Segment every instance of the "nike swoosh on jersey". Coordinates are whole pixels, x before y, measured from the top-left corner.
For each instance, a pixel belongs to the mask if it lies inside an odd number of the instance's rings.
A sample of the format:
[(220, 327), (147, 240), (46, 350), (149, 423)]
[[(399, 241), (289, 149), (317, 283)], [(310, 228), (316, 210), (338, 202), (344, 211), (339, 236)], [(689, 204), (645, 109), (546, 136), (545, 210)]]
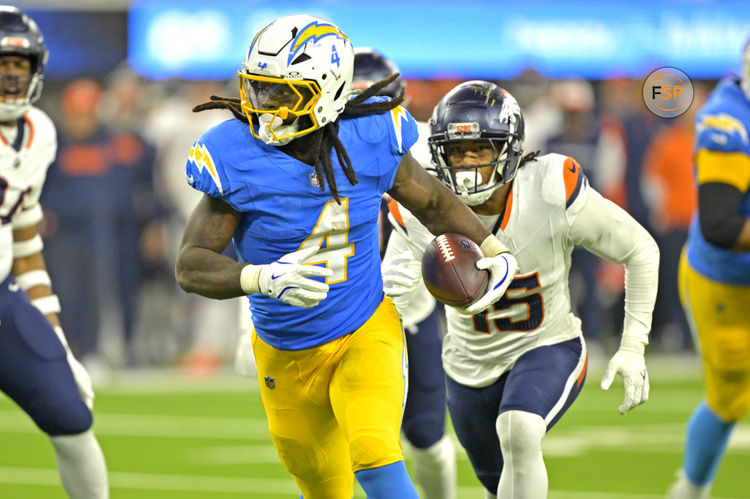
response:
[(20, 288), (20, 285), (17, 283), (10, 283), (8, 286), (9, 291), (13, 292), (17, 292)]
[(571, 173), (575, 173), (576, 171), (576, 164), (573, 162), (571, 162), (571, 164), (568, 168), (568, 169)]
[(187, 183), (191, 185), (194, 183), (194, 178), (192, 174), (187, 177)]

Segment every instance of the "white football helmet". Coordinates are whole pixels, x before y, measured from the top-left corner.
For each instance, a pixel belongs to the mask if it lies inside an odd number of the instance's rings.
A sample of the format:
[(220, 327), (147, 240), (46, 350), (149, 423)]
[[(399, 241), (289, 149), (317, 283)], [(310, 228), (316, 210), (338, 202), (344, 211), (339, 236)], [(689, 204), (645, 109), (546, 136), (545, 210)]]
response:
[[(44, 68), (48, 58), (48, 52), (41, 32), (35, 22), (16, 7), (5, 5), (0, 5), (0, 57), (7, 56), (20, 56), (28, 59), (31, 64), (31, 71), (27, 81), (23, 81), (17, 76), (6, 74), (0, 74), (0, 122), (16, 120), (25, 114), (42, 93)], [(25, 93), (18, 91), (26, 85)], [(18, 96), (14, 98), (7, 96), (14, 94)]]
[[(291, 15), (276, 20), (264, 28), (254, 37), (239, 73), (242, 109), (249, 119), (253, 135), (270, 145), (284, 145), (295, 138), (311, 132), (335, 120), (343, 110), (351, 94), (354, 54), (351, 43), (346, 35), (335, 25), (322, 19), (308, 15)], [(253, 125), (253, 115), (257, 115), (257, 125)]]

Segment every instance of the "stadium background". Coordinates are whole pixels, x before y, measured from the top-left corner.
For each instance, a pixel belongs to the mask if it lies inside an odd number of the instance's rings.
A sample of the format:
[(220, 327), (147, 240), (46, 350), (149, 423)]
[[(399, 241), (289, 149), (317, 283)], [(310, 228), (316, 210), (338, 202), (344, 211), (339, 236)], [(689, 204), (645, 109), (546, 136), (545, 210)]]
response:
[[(614, 351), (622, 318), (622, 271), (579, 252), (574, 255), (571, 290), (591, 350), (591, 370), (582, 397), (544, 442), (553, 498), (661, 498), (679, 463), (685, 420), (701, 395), (700, 368), (676, 300), (672, 272), (696, 198), (692, 192), (691, 117), (718, 78), (741, 71), (741, 48), (750, 30), (750, 3), (735, 1), (596, 2), (510, 1), (312, 1), (308, 2), (160, 0), (31, 0), (17, 4), (38, 21), (51, 51), (41, 106), (57, 122), (61, 139), (60, 160), (51, 170), (45, 196), (47, 258), (53, 280), (62, 298), (65, 333), (97, 383), (96, 428), (110, 468), (113, 498), (295, 497), (293, 484), (279, 464), (269, 441), (255, 382), (232, 373), (231, 367), (238, 330), (238, 302), (197, 299), (178, 290), (171, 276), (178, 236), (197, 197), (184, 182), (184, 162), (191, 143), (210, 125), (229, 117), (218, 110), (194, 116), (189, 109), (212, 94), (237, 96), (236, 71), (252, 36), (271, 19), (300, 11), (337, 22), (358, 46), (373, 46), (395, 61), (406, 80), (410, 111), (424, 121), (439, 98), (461, 80), (479, 78), (497, 81), (516, 96), (527, 118), (527, 149), (568, 153), (578, 159), (595, 187), (627, 209), (657, 237), (665, 264), (648, 360), (653, 386), (650, 402), (623, 418), (616, 414), (620, 385), (604, 394), (597, 386), (606, 356)], [(61, 497), (51, 447), (26, 417), (5, 398), (0, 399), (0, 429), (6, 451), (0, 454), (0, 498)], [(689, 113), (675, 120), (657, 118), (646, 110), (641, 95), (642, 81), (651, 70), (664, 66), (676, 66), (692, 78), (696, 94)], [(750, 432), (740, 424), (716, 481), (715, 498), (750, 497)], [(482, 497), (465, 455), (459, 456), (459, 498)], [(82, 272), (89, 278), (88, 294), (74, 285)], [(71, 196), (73, 186), (98, 195)], [(90, 241), (87, 250), (70, 242)]]

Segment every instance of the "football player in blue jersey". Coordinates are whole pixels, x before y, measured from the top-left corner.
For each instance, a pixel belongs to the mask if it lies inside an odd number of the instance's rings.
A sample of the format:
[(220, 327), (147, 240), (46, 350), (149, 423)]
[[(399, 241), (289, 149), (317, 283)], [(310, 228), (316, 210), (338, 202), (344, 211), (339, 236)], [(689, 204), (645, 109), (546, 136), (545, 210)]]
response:
[[(403, 433), (410, 444), (414, 475), (422, 491), (422, 499), (452, 499), (456, 497), (456, 464), (454, 446), (449, 436), (445, 434), (446, 396), (445, 374), (443, 370), (441, 358), (441, 340), (436, 301), (420, 280), (417, 284), (418, 291), (409, 296), (408, 315), (402, 314), (407, 307), (400, 308), (405, 331), (409, 361), (409, 387), (402, 425)], [(396, 65), (379, 52), (371, 48), (355, 48), (353, 82), (352, 87), (363, 89), (399, 71)], [(427, 123), (417, 122), (419, 137), (410, 152), (422, 165), (430, 166), (430, 154), (427, 142), (429, 131)], [(399, 272), (409, 271), (400, 265), (398, 255), (390, 255), (384, 262), (384, 291), (395, 301), (399, 299), (391, 292), (394, 283), (385, 277), (398, 280)], [(400, 77), (381, 90), (379, 94), (395, 99), (405, 87)]]
[(48, 52), (41, 32), (34, 21), (16, 7), (1, 5), (0, 10), (0, 389), (29, 415), (37, 426), (49, 437), (55, 451), (59, 473), (66, 492), (72, 499), (102, 499), (108, 497), (108, 481), (105, 460), (92, 429), (92, 409), (94, 395), (88, 373), (72, 355), (59, 321), (60, 303), (57, 295), (52, 293), (52, 284), (42, 251), (44, 245), (37, 228), (44, 215), (39, 201), (49, 165), (54, 161), (57, 149), (55, 126), (48, 116), (32, 104), (40, 97)]
[[(488, 291), (466, 311), (473, 314), (488, 307), (502, 296), (517, 268), (515, 259), (451, 191), (430, 175), (408, 153), (417, 136), (415, 120), (399, 105), (403, 96), (393, 100), (374, 96), (393, 79), (385, 80), (352, 98), (353, 49), (349, 38), (332, 23), (305, 14), (278, 18), (255, 35), (239, 72), (241, 99), (215, 98), (195, 109), (227, 108), (235, 117), (206, 131), (192, 147), (186, 167), (188, 183), (205, 194), (187, 221), (176, 265), (176, 279), (185, 290), (218, 299), (249, 295), (254, 325), (253, 347), (270, 433), (281, 462), (292, 475), (305, 498), (352, 498), (355, 477), (370, 498), (387, 499), (418, 497), (403, 462), (399, 434), (408, 381), (405, 340), (396, 309), (383, 292), (377, 222), (382, 194), (386, 191), (414, 213), (433, 233), (461, 232), (481, 245), (485, 257), (476, 264), (490, 271)], [(236, 262), (220, 254), (232, 240), (240, 260)]]
[(750, 40), (744, 48), (742, 76), (722, 79), (697, 115), (695, 122), (695, 167), (698, 189), (698, 211), (691, 224), (687, 244), (681, 257), (679, 275), (680, 296), (690, 325), (699, 342), (706, 382), (706, 398), (694, 411), (688, 422), (683, 464), (674, 483), (667, 494), (670, 499), (708, 498), (709, 490), (733, 428), (750, 411), (750, 272), (750, 103)]

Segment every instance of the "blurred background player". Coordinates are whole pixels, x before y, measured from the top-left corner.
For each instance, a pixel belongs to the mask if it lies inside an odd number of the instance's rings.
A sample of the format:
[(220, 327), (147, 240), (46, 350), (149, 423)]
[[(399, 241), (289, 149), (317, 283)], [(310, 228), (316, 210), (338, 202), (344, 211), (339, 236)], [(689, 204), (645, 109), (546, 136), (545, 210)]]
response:
[[(572, 250), (577, 244), (604, 258), (623, 264), (627, 271), (625, 317), (620, 347), (608, 364), (601, 385), (607, 390), (618, 373), (625, 383), (625, 397), (618, 410), (622, 414), (648, 400), (649, 385), (644, 356), (657, 289), (658, 249), (653, 239), (632, 217), (592, 189), (576, 160), (559, 154), (523, 154), (524, 121), (519, 105), (509, 93), (493, 83), (477, 80), (460, 84), (439, 101), (431, 118), (429, 143), (438, 177), (475, 211), (486, 227), (518, 255), (519, 271), (504, 297), (489, 310), (474, 315), (446, 306), (448, 327), (443, 344), (443, 362), (448, 378), (448, 406), (457, 436), (489, 498), (522, 499), (547, 497), (548, 479), (542, 455), (543, 436), (562, 416), (581, 391), (587, 368), (587, 353), (579, 319), (572, 314), (567, 282)], [(419, 262), (432, 236), (398, 203), (391, 204), (391, 214), (401, 238), (390, 238), (388, 252), (397, 255), (410, 251)], [(413, 286), (404, 272), (384, 267), (385, 282), (391, 272), (399, 277), (404, 292)]]
[[(382, 193), (386, 191), (406, 205), (435, 233), (461, 231), (480, 244), (486, 256), (477, 263), (490, 271), (488, 291), (472, 307), (477, 314), (502, 296), (516, 269), (513, 256), (452, 193), (421, 168), (408, 152), (418, 136), (413, 118), (396, 101), (376, 96), (379, 84), (353, 98), (351, 88), (354, 55), (350, 40), (337, 26), (306, 14), (278, 18), (255, 35), (239, 72), (241, 99), (215, 97), (195, 110), (228, 109), (236, 117), (206, 131), (192, 147), (186, 169), (188, 184), (205, 194), (187, 221), (176, 267), (177, 282), (187, 291), (220, 300), (249, 294), (254, 324), (253, 348), (271, 436), (283, 465), (294, 477), (304, 497), (350, 498), (355, 477), (371, 499), (413, 498), (418, 496), (404, 465), (399, 436), (408, 380), (406, 346), (396, 308), (384, 295), (380, 267), (377, 221)], [(240, 262), (220, 254), (233, 239)]]
[(698, 211), (691, 223), (686, 248), (681, 257), (679, 273), (681, 299), (690, 325), (697, 337), (703, 361), (707, 397), (694, 411), (688, 423), (683, 463), (676, 481), (667, 493), (670, 499), (706, 498), (733, 429), (750, 409), (750, 272), (750, 141), (747, 134), (750, 129), (750, 41), (744, 47), (742, 76), (722, 79), (695, 118), (695, 167), (698, 190)]
[(0, 189), (0, 353), (0, 389), (19, 405), (50, 438), (55, 450), (61, 480), (69, 496), (75, 499), (96, 499), (108, 497), (107, 471), (103, 455), (91, 428), (93, 420), (91, 410), (94, 396), (88, 374), (72, 355), (57, 318), (60, 308), (58, 297), (51, 292), (51, 281), (42, 255), (43, 243), (37, 229), (43, 215), (39, 200), (47, 169), (57, 153), (55, 127), (46, 114), (32, 105), (41, 95), (44, 70), (48, 55), (42, 35), (35, 22), (15, 7), (0, 6)]
[[(408, 303), (397, 306), (402, 313), (409, 357), (409, 387), (402, 425), (403, 432), (411, 446), (411, 455), (416, 479), (421, 488), (423, 499), (445, 499), (456, 498), (456, 472), (455, 453), (451, 439), (445, 433), (446, 399), (445, 375), (442, 367), (441, 354), (441, 336), (436, 302), (420, 278), (414, 291), (407, 297)], [(400, 72), (394, 63), (372, 48), (355, 48), (352, 89), (365, 89), (391, 75)], [(409, 153), (426, 168), (430, 163), (429, 150), (427, 143), (429, 129), (426, 123), (417, 122), (419, 137)], [(398, 255), (386, 254), (383, 274), (397, 280), (399, 271), (410, 271), (399, 264)], [(406, 88), (400, 77), (381, 90), (379, 94), (394, 99)], [(384, 291), (395, 300), (399, 300), (391, 290), (391, 280), (384, 280)], [(390, 237), (401, 238), (401, 234), (391, 232), (384, 223), (383, 232)], [(409, 253), (406, 260), (413, 261), (413, 257)]]

